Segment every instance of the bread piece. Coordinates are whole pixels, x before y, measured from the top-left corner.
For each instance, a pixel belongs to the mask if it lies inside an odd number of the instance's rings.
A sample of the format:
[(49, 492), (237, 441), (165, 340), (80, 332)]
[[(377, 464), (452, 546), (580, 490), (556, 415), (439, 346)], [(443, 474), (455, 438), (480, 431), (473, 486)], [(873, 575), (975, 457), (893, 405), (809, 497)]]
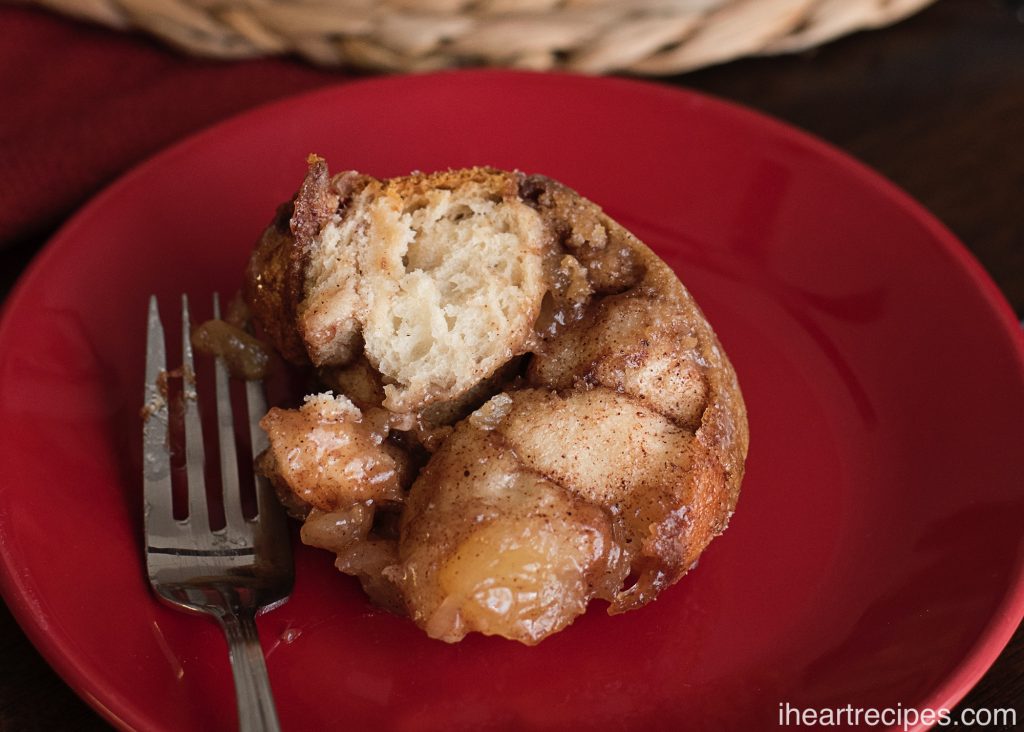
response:
[(529, 366), (528, 377), (531, 384), (559, 390), (569, 389), (578, 384), (601, 385), (632, 395), (649, 407), (691, 430), (698, 426), (706, 403), (708, 387), (702, 372), (699, 339), (675, 299), (660, 297), (641, 290), (607, 297), (593, 304), (586, 315), (537, 351)]
[(403, 501), (403, 477), (407, 472), (407, 458), (402, 452), (384, 440), (387, 435), (386, 426), (372, 423), (343, 395), (319, 394), (308, 398), (299, 410), (272, 408), (259, 424), (267, 433), (270, 445), (259, 467), (279, 488), (283, 485), (300, 501), (322, 511), (333, 511), (358, 502)]
[(385, 406), (394, 411), (411, 411), (424, 402), (447, 400), (470, 388), (522, 350), (537, 316), (544, 291), (541, 266), (544, 230), (538, 214), (518, 199), (512, 176), (479, 170), (391, 180), (367, 204), (369, 223), (365, 236), (362, 288), (366, 310), (363, 335), (367, 357), (392, 384), (385, 387)]
[(531, 645), (572, 622), (596, 593), (610, 600), (628, 571), (612, 533), (611, 517), (535, 471), (526, 468), (498, 435), (468, 419), (460, 424), (419, 476), (403, 514), (398, 564), (386, 572), (401, 589), (411, 617), (432, 637), (454, 643), (470, 632), (501, 635)]
[(608, 507), (631, 503), (638, 494), (655, 491), (670, 492), (685, 482), (685, 473), (690, 468), (693, 433), (676, 425), (662, 415), (626, 396), (604, 387), (568, 391), (563, 396), (547, 390), (527, 389), (512, 392), (507, 415), (495, 428), (518, 457), (524, 467), (545, 476), (589, 502)]
[(723, 471), (690, 429), (677, 424), (632, 396), (600, 386), (569, 391), (562, 396), (545, 390), (526, 389), (514, 392), (508, 413), (494, 429), (517, 456), (523, 469), (543, 475), (590, 505), (603, 507), (617, 526), (622, 551), (637, 581), (628, 588), (616, 588), (610, 612), (621, 612), (649, 601), (665, 586), (673, 583), (689, 570), (712, 537), (723, 531), (734, 505), (725, 485)]
[(328, 179), (325, 162), (313, 157), (308, 175), (294, 201), (290, 238), (281, 231), (280, 215), (265, 235), (250, 264), (245, 291), (258, 323), (285, 356), (298, 361), (304, 356), (316, 366), (343, 366), (362, 354), (383, 377), (386, 406), (392, 412), (411, 413), (462, 394), (526, 348), (546, 290), (542, 262), (548, 234), (537, 211), (519, 198), (516, 175), (482, 168), (380, 180), (349, 172)]

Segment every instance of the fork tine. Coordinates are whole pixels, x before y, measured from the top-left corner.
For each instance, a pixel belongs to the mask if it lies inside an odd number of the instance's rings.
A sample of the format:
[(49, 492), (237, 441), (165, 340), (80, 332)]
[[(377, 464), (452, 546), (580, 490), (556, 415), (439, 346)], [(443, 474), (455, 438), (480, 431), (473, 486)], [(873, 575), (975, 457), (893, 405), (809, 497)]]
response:
[(149, 536), (173, 536), (176, 532), (172, 504), (171, 462), (168, 438), (168, 406), (166, 396), (166, 387), (162, 390), (158, 382), (166, 371), (166, 348), (163, 329), (159, 314), (156, 296), (151, 294), (148, 311), (143, 434), (143, 474), (145, 510), (144, 517), (146, 531)]
[(204, 453), (202, 427), (199, 413), (196, 380), (191, 341), (191, 333), (188, 302), (187, 295), (182, 295), (183, 359), (183, 392), (186, 453), (186, 468), (188, 484), (189, 508), (189, 524), (193, 531), (209, 532), (209, 525), (204, 470)]
[[(261, 382), (247, 381), (246, 386), (247, 408), (250, 430), (250, 437), (253, 457), (255, 458), (269, 446), (267, 436), (259, 424), (260, 419), (267, 413), (267, 403)], [(270, 521), (272, 511), (265, 511), (266, 507), (275, 508), (267, 501), (275, 501), (272, 488), (268, 480), (254, 472), (254, 479), (256, 491), (258, 515), (261, 521), (265, 520)]]
[[(222, 487), (226, 526), (229, 533), (245, 531), (247, 527), (242, 511), (239, 484), (239, 470), (229, 383), (229, 377), (223, 357), (217, 357), (215, 361), (216, 379), (216, 394)], [(220, 309), (219, 294), (215, 292), (213, 296), (214, 317), (220, 319)]]

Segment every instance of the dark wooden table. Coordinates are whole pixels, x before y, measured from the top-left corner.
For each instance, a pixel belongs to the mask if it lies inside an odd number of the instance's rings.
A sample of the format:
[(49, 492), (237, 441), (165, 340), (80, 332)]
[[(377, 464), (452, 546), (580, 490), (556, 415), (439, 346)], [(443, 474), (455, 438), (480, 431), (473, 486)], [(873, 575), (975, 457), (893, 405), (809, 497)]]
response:
[[(762, 110), (828, 140), (888, 176), (920, 201), (957, 234), (990, 273), (1020, 317), (1024, 317), (1024, 26), (1024, 4), (978, 0), (944, 0), (901, 25), (879, 31), (855, 35), (801, 56), (746, 60), (664, 81), (697, 89)], [(107, 725), (62, 683), (27, 641), (5, 607), (0, 604), (0, 730), (108, 729)], [(1013, 708), (1024, 726), (1024, 631), (1022, 627), (988, 673), (961, 704), (968, 707)], [(0, 294), (2, 298), (50, 232), (0, 250)], [(83, 28), (82, 33), (102, 32)]]

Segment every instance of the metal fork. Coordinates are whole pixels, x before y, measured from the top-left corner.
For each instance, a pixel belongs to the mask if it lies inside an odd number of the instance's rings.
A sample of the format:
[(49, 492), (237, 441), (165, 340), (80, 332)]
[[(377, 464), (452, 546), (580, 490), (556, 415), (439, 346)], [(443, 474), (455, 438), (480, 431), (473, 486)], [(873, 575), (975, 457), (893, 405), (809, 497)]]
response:
[[(285, 515), (266, 478), (255, 477), (258, 517), (247, 520), (243, 515), (228, 372), (222, 359), (216, 359), (216, 397), (223, 498), (226, 526), (218, 531), (210, 530), (204, 474), (204, 449), (195, 382), (187, 296), (182, 296), (182, 373), (188, 509), (188, 518), (176, 521), (172, 511), (172, 487), (164, 333), (155, 295), (149, 303), (146, 370), (144, 441), (145, 549), (149, 580), (158, 598), (177, 609), (214, 616), (226, 634), (237, 696), (239, 725), (243, 732), (280, 729), (254, 620), (257, 614), (277, 607), (287, 599), (293, 584), (294, 569)], [(256, 456), (268, 443), (257, 422), (267, 409), (261, 382), (245, 382), (252, 453)], [(214, 294), (214, 316), (219, 317), (219, 300)]]

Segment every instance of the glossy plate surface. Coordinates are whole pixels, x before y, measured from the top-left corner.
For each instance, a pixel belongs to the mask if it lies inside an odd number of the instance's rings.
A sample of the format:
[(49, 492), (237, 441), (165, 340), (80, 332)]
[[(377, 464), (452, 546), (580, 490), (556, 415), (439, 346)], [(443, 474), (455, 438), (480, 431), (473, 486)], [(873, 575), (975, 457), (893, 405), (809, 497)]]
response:
[(225, 644), (214, 624), (159, 606), (147, 588), (141, 556), (140, 422), (146, 298), (154, 291), (168, 313), (182, 290), (197, 298), (236, 290), (250, 249), (278, 203), (292, 195), (310, 151), (325, 155), (334, 170), (354, 168), (380, 176), (480, 164), (544, 173), (567, 183), (602, 205), (670, 263), (701, 304), (736, 365), (750, 412), (751, 450), (740, 502), (730, 529), (712, 544), (697, 569), (646, 609), (611, 619), (598, 607), (535, 649), (479, 636), (451, 646), (430, 640), (408, 622), (369, 608), (354, 580), (337, 574), (327, 553), (298, 547), (296, 591), (288, 604), (259, 620), (284, 729), (651, 729), (760, 729), (774, 725), (781, 701), (800, 706), (953, 706), (996, 657), (1024, 612), (1024, 345), (1009, 309), (987, 277), (946, 230), (896, 188), (831, 148), (764, 117), (697, 95), (630, 81), (492, 72), (361, 81), (279, 103), (227, 122), (165, 152), (116, 183), (73, 219), (38, 258), (8, 303), (0, 332), (0, 581), (5, 598), (42, 653), (89, 702), (122, 727), (143, 730), (228, 730), (235, 716)]

